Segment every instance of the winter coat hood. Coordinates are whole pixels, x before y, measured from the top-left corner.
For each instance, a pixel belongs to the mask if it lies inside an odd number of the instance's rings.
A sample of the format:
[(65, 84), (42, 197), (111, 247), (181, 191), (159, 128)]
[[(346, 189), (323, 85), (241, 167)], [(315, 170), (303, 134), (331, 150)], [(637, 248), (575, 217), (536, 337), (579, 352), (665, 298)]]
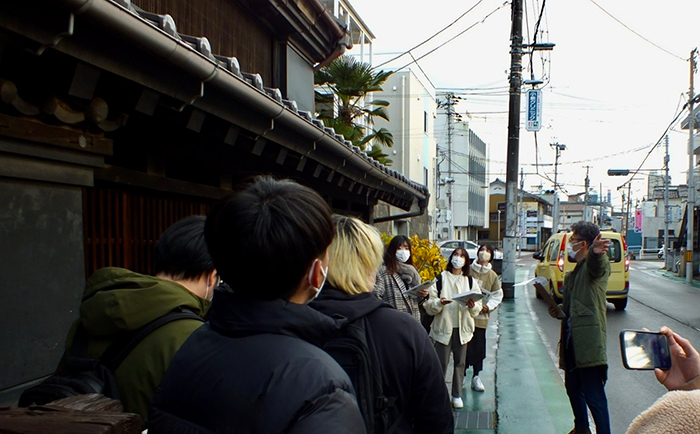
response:
[(365, 316), (384, 305), (391, 307), (377, 297), (374, 293), (363, 293), (355, 295), (350, 295), (327, 284), (316, 299), (309, 304), (309, 306), (322, 313), (328, 316), (337, 318), (344, 317), (350, 322)]
[[(345, 320), (331, 318), (318, 312), (307, 305), (302, 305), (279, 299), (268, 301), (245, 298), (238, 296), (233, 292), (216, 289), (209, 319), (212, 328), (223, 334), (240, 336), (262, 334), (268, 333), (300, 338), (316, 346), (321, 346), (328, 338), (338, 334)], [(235, 309), (229, 308), (236, 305)]]
[(134, 330), (178, 308), (186, 308), (201, 316), (207, 311), (210, 302), (200, 298), (178, 283), (132, 272), (123, 268), (107, 267), (98, 270), (88, 279), (80, 308), (80, 316), (82, 324), (91, 336), (110, 336), (123, 331)]

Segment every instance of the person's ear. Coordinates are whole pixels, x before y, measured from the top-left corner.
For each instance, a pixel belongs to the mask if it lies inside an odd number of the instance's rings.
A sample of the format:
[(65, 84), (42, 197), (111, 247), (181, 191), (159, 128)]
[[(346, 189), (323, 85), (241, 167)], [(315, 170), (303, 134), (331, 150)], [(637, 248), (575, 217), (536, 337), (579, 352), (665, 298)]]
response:
[(207, 285), (212, 289), (220, 285), (220, 278), (216, 269), (213, 269), (207, 276)]

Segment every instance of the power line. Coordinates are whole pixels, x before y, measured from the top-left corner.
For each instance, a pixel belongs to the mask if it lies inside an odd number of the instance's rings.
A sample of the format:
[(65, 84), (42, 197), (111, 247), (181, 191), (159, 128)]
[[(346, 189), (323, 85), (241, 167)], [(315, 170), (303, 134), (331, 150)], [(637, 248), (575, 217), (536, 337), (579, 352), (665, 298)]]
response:
[(656, 44), (648, 39), (625, 24), (610, 13), (593, 0), (589, 0), (606, 14), (610, 17), (628, 30), (648, 43), (659, 49), (664, 52), (685, 62), (689, 60), (688, 58), (684, 58), (673, 53)]
[[(419, 57), (413, 61), (408, 63), (401, 67), (395, 70), (401, 70), (431, 54), (441, 48), (455, 39), (473, 28), (477, 25), (485, 22), (492, 15), (510, 3), (510, 0), (508, 0), (488, 14), (480, 21), (473, 24), (438, 46)], [(387, 62), (383, 63), (386, 64)]]
[(453, 26), (457, 22), (478, 6), (484, 0), (479, 0), (475, 5), (470, 8), (449, 24), (431, 36), (427, 39), (395, 57), (380, 64), (375, 67), (375, 69), (380, 67), (400, 58), (405, 55), (410, 53), (413, 50), (423, 45), (431, 40), (441, 33)]
[[(632, 182), (632, 181), (653, 151), (659, 145), (673, 125), (676, 123), (684, 112), (690, 101), (683, 105), (683, 107), (669, 124), (659, 139), (652, 147), (649, 151), (636, 170), (632, 174), (628, 180), (618, 187), (618, 189), (622, 188), (628, 184)], [(699, 95), (693, 98), (693, 103), (700, 99), (700, 95)]]

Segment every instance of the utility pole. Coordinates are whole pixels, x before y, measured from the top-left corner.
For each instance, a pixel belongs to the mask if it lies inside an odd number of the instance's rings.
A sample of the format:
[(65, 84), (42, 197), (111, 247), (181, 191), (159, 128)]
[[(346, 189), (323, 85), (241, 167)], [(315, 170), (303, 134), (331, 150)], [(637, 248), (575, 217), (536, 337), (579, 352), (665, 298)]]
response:
[(448, 224), (449, 231), (447, 239), (454, 239), (453, 202), (453, 189), (454, 179), (452, 169), (453, 154), (452, 150), (453, 144), (453, 134), (454, 124), (453, 126), (454, 107), (457, 103), (459, 97), (455, 97), (454, 93), (449, 92), (445, 94), (445, 101), (437, 101), (437, 107), (446, 109), (447, 121), (447, 134), (448, 132), (447, 143), (448, 147), (446, 156), (447, 160), (447, 176), (445, 179), (447, 203), (447, 208), (445, 211), (445, 220)]
[(604, 209), (603, 202), (602, 183), (600, 183), (599, 188), (599, 193), (598, 197), (599, 203), (599, 226), (602, 227), (603, 225), (603, 215)]
[[(624, 191), (624, 189), (622, 189), (622, 197), (621, 212), (626, 215), (626, 195)], [(628, 222), (626, 218), (625, 219), (621, 225), (621, 230), (625, 239), (627, 239), (627, 226)], [(620, 189), (620, 187), (618, 187), (618, 192)]]
[(517, 228), (518, 226), (517, 247), (517, 257), (520, 258), (522, 250), (522, 234), (524, 230), (523, 205), (524, 174), (522, 166), (521, 168), (520, 175), (520, 187), (518, 195), (519, 204), (518, 207), (518, 221)]
[(509, 95), (509, 111), (506, 180), (506, 227), (504, 241), (504, 255), (502, 279), (502, 286), (504, 293), (504, 298), (510, 299), (515, 297), (514, 287), (515, 279), (515, 265), (516, 199), (519, 159), (519, 140), (522, 70), (522, 28), (523, 6), (522, 0), (512, 0), (511, 59)]
[(665, 170), (664, 181), (664, 215), (665, 213), (664, 222), (664, 253), (663, 251), (665, 265), (665, 269), (668, 270), (669, 259), (667, 253), (669, 250), (669, 240), (668, 236), (670, 220), (669, 217), (669, 164), (670, 160), (669, 151), (669, 136), (665, 135), (665, 149), (664, 166)]
[(586, 167), (585, 187), (584, 198), (584, 208), (583, 219), (584, 221), (588, 221), (588, 215), (589, 193), (589, 187), (590, 183), (589, 178), (589, 170), (591, 166), (584, 166), (585, 169)]
[(691, 51), (690, 59), (690, 76), (689, 99), (689, 132), (688, 153), (689, 157), (688, 188), (688, 205), (686, 263), (686, 283), (692, 283), (693, 279), (693, 275), (694, 225), (695, 190), (694, 137), (695, 124), (694, 121), (694, 75), (696, 67), (695, 57), (697, 52), (697, 47)]
[(559, 227), (559, 203), (557, 191), (558, 189), (557, 177), (558, 173), (558, 161), (561, 154), (561, 151), (566, 149), (566, 145), (561, 144), (557, 143), (550, 144), (550, 147), (554, 147), (556, 152), (555, 157), (555, 167), (554, 188), (553, 221), (553, 229), (554, 233), (558, 232)]
[(625, 236), (627, 239), (627, 237), (629, 230), (630, 208), (631, 210), (631, 180), (628, 184), (627, 204), (626, 215), (626, 225)]

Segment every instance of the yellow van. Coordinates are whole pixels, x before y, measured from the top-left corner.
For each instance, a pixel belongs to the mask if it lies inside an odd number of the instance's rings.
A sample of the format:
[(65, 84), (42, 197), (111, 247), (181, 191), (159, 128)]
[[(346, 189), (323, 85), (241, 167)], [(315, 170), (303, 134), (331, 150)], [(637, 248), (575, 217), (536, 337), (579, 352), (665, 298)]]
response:
[[(549, 238), (542, 251), (533, 254), (533, 258), (538, 260), (535, 271), (535, 276), (545, 276), (549, 282), (549, 290), (555, 300), (562, 300), (562, 288), (566, 275), (574, 269), (576, 263), (570, 261), (566, 252), (566, 246), (572, 233), (570, 232), (560, 231)], [(622, 310), (626, 308), (629, 289), (629, 260), (626, 254), (626, 243), (621, 234), (611, 230), (601, 230), (602, 237), (611, 240), (610, 249), (608, 253), (610, 259), (611, 271), (607, 289), (607, 300), (613, 304), (616, 310)]]

